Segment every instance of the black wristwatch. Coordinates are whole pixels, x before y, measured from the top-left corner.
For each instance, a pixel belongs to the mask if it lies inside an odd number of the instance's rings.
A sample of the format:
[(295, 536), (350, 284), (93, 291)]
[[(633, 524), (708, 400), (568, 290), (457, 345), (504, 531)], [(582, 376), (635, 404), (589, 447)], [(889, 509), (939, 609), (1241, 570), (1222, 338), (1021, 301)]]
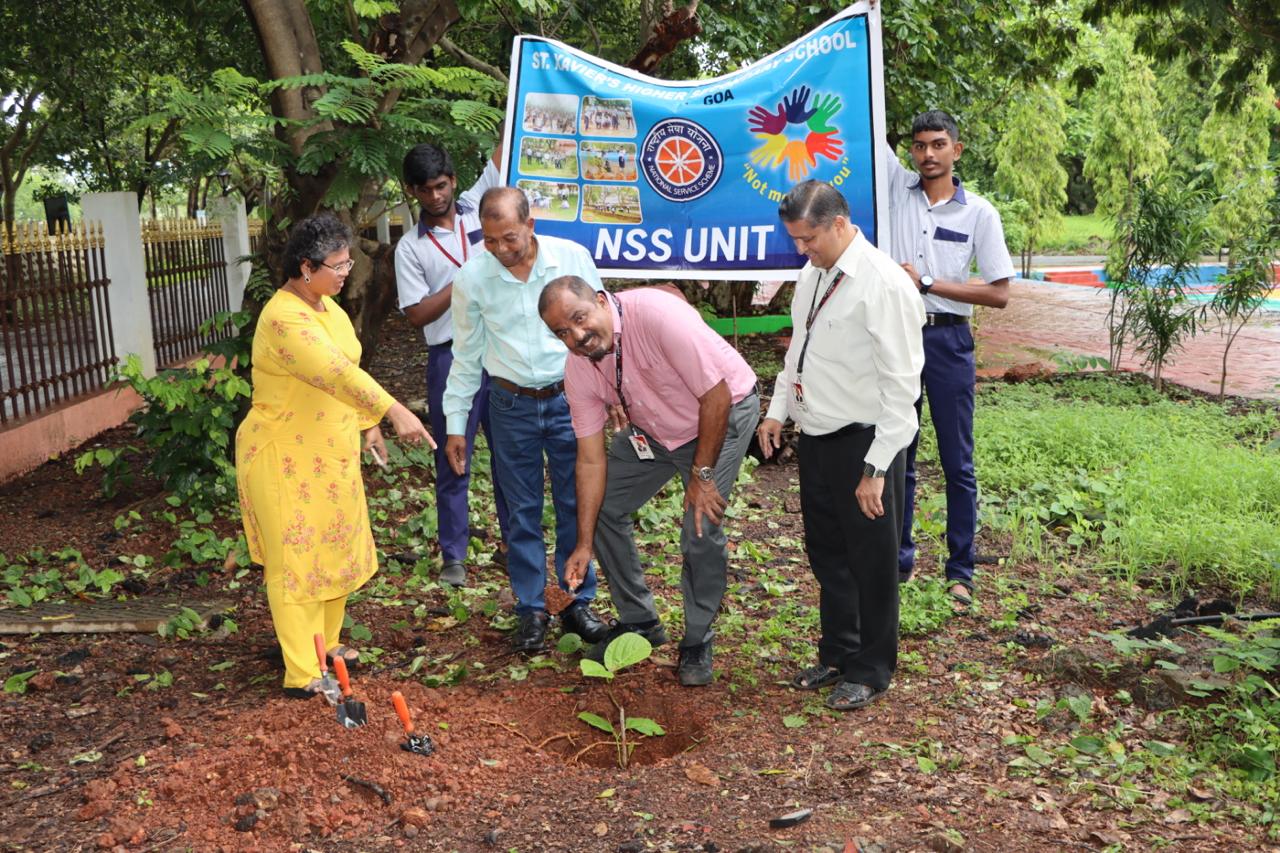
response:
[(887, 469), (877, 469), (872, 463), (866, 462), (864, 465), (863, 475), (866, 477), (871, 478), (883, 479), (887, 473)]
[(919, 279), (919, 290), (922, 295), (927, 295), (935, 284), (935, 279), (929, 275), (922, 275)]

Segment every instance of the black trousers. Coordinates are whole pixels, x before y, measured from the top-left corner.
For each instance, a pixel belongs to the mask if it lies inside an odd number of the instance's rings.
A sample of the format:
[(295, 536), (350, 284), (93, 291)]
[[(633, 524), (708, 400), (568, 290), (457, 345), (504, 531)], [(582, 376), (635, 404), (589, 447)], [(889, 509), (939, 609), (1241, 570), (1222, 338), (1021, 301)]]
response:
[(900, 452), (889, 467), (882, 497), (885, 515), (873, 520), (862, 514), (854, 493), (862, 477), (865, 456), (875, 436), (874, 426), (860, 429), (847, 428), (821, 437), (801, 434), (799, 448), (800, 497), (807, 552), (812, 571), (820, 586), (820, 611), (822, 635), (819, 644), (819, 662), (840, 670), (847, 681), (862, 683), (880, 691), (887, 688), (896, 667), (898, 640), (898, 554), (904, 508), (905, 480), (904, 454)]

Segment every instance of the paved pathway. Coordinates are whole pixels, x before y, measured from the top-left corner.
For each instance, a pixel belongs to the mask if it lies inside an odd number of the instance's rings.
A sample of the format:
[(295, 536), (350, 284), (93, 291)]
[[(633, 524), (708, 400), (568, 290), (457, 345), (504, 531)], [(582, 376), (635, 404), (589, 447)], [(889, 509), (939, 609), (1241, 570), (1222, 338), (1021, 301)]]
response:
[[(1108, 341), (1106, 318), (1109, 302), (1106, 289), (1018, 280), (1012, 284), (1010, 304), (1002, 311), (983, 308), (978, 327), (978, 356), (981, 375), (1001, 375), (1009, 366), (1038, 361), (1052, 365), (1052, 353), (1060, 352), (1107, 357)], [(1227, 379), (1227, 394), (1255, 398), (1280, 399), (1280, 314), (1259, 314), (1237, 337), (1231, 349)], [(1165, 365), (1165, 378), (1186, 386), (1217, 394), (1225, 340), (1214, 328), (1202, 332)], [(1141, 360), (1126, 352), (1120, 365), (1126, 369), (1141, 370)]]

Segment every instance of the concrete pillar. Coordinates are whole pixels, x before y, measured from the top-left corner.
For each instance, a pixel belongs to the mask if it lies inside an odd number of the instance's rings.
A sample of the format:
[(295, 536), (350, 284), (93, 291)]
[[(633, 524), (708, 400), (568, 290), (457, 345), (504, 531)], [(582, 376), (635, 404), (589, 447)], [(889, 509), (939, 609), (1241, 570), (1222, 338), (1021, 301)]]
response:
[(246, 259), (250, 254), (250, 242), (245, 204), (242, 198), (226, 196), (209, 200), (209, 206), (213, 217), (221, 223), (228, 293), (229, 311), (236, 312), (242, 308), (245, 290), (253, 265)]
[(106, 273), (110, 281), (108, 290), (112, 328), (116, 352), (122, 358), (129, 353), (139, 357), (144, 375), (155, 376), (156, 360), (137, 195), (133, 192), (87, 193), (81, 200), (83, 220), (100, 223), (104, 235)]
[(378, 216), (376, 223), (376, 237), (379, 243), (388, 244), (391, 242), (390, 228), (390, 216), (385, 212)]
[(392, 209), (392, 215), (400, 217), (403, 229), (402, 233), (409, 233), (416, 224), (412, 209), (409, 204), (403, 202)]

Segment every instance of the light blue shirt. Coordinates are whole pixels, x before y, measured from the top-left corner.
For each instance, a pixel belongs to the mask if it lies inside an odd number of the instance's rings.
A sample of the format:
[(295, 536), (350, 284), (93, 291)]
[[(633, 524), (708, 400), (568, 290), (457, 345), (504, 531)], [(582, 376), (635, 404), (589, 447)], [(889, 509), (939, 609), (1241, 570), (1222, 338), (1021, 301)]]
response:
[(454, 328), (453, 361), (442, 402), (448, 435), (464, 435), (472, 401), (480, 387), (482, 370), (523, 387), (540, 388), (562, 380), (568, 350), (550, 331), (537, 312), (537, 305), (542, 289), (551, 281), (565, 275), (577, 275), (598, 291), (604, 288), (590, 254), (580, 244), (546, 235), (536, 237), (538, 250), (528, 281), (520, 281), (489, 252), (477, 255), (463, 265), (453, 280), (451, 308)]

